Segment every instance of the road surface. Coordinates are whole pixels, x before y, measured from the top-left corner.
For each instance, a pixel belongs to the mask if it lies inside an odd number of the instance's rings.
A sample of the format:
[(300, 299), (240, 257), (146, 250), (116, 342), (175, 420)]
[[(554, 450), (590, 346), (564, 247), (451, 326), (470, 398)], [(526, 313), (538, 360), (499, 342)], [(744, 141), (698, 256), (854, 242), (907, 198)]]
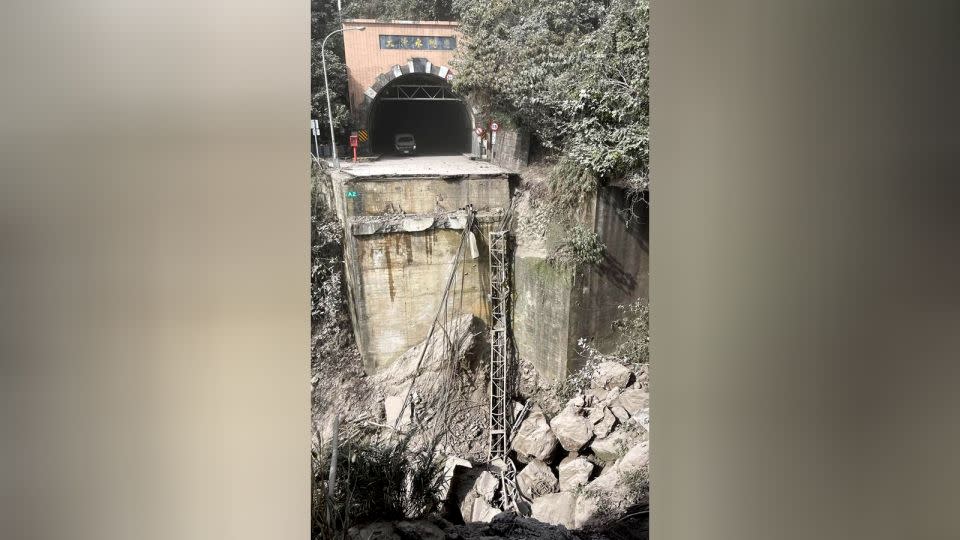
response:
[(341, 161), (342, 172), (357, 177), (397, 176), (418, 175), (462, 175), (485, 174), (507, 174), (507, 170), (485, 161), (473, 160), (466, 156), (459, 155), (421, 156), (404, 157), (386, 156), (375, 161), (354, 163), (349, 161)]

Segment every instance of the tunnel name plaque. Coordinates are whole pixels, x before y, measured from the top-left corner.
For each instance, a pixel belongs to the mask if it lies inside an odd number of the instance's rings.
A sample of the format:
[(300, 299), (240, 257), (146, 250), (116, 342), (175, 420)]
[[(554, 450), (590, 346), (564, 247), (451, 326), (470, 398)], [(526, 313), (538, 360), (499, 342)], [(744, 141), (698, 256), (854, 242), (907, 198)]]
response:
[(448, 36), (426, 36), (404, 35), (379, 35), (379, 44), (381, 49), (403, 49), (426, 50), (456, 50), (456, 37)]

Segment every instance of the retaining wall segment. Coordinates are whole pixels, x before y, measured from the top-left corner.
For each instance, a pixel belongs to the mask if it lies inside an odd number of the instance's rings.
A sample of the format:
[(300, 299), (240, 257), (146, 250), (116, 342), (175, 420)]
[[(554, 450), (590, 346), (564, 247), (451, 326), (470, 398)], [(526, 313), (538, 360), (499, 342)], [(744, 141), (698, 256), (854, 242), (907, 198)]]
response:
[(617, 187), (602, 187), (597, 194), (586, 201), (577, 216), (580, 224), (596, 232), (606, 248), (603, 260), (599, 265), (581, 265), (575, 268), (556, 268), (545, 259), (565, 233), (553, 224), (546, 234), (546, 248), (542, 250), (528, 249), (518, 250), (514, 262), (514, 294), (513, 327), (515, 344), (520, 358), (532, 363), (540, 375), (551, 381), (559, 381), (582, 367), (584, 360), (579, 351), (578, 342), (580, 338), (594, 338), (593, 345), (602, 352), (611, 353), (618, 343), (618, 335), (612, 324), (622, 316), (619, 306), (648, 296), (649, 250), (645, 223), (633, 221), (628, 228), (623, 212), (627, 205), (625, 190)]
[(461, 209), (471, 203), (477, 212), (477, 223), (482, 233), (474, 235), (476, 251), (472, 253), (468, 238), (447, 305), (449, 317), (470, 313), (488, 323), (489, 263), (487, 236), (510, 205), (507, 174), (454, 176), (357, 177), (341, 173), (333, 173), (331, 190), (345, 233), (344, 255), (350, 310), (354, 331), (366, 370), (373, 373), (389, 365), (404, 352), (425, 339), (436, 315), (460, 244), (467, 213)]

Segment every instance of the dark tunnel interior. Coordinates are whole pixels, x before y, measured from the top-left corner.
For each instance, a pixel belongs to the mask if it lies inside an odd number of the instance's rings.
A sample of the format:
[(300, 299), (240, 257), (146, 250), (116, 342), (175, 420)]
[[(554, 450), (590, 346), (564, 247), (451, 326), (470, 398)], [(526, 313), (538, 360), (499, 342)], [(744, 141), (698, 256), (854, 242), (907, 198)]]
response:
[[(410, 133), (416, 138), (416, 154), (423, 155), (456, 154), (470, 152), (471, 120), (466, 104), (462, 101), (425, 100), (421, 101), (397, 101), (378, 99), (372, 104), (368, 124), (373, 153), (388, 155), (397, 153), (393, 146), (395, 134)], [(434, 85), (446, 83), (437, 77), (422, 75), (418, 77), (407, 76), (396, 79), (390, 84), (425, 84)], [(382, 89), (380, 95), (388, 94), (389, 86)]]

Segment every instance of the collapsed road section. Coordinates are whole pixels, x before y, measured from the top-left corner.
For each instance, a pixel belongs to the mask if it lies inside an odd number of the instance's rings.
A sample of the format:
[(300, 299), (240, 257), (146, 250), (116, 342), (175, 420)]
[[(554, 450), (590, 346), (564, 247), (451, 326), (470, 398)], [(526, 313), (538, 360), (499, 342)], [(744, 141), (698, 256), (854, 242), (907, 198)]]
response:
[[(471, 314), (490, 324), (488, 295), (490, 263), (487, 239), (510, 207), (509, 172), (487, 163), (475, 161), (463, 156), (426, 156), (353, 164), (331, 173), (330, 199), (344, 228), (344, 259), (352, 322), (366, 372), (373, 373), (387, 367), (404, 352), (425, 339), (441, 305), (452, 316)], [(455, 269), (458, 250), (470, 215), (474, 216), (473, 230), (468, 231), (469, 245), (456, 276), (458, 294), (448, 300), (444, 293), (448, 275)]]

